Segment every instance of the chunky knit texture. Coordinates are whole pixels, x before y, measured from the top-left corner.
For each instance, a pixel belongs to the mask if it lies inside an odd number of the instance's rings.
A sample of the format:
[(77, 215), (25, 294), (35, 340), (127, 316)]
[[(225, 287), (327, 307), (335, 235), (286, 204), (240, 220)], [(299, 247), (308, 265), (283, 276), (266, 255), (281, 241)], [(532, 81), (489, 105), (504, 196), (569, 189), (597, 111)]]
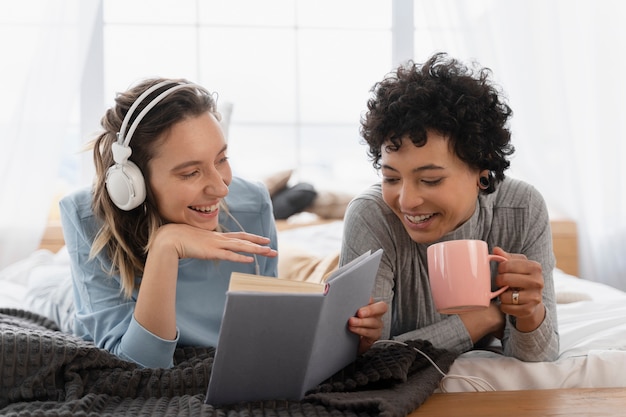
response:
[(59, 331), (51, 321), (25, 310), (0, 309), (0, 416), (117, 416), (121, 415), (144, 416), (227, 416), (231, 417), (270, 416), (404, 416), (423, 403), (436, 388), (442, 376), (427, 361), (411, 347), (416, 347), (427, 353), (445, 373), (456, 357), (453, 353), (435, 348), (427, 341), (411, 341), (408, 346), (394, 345), (377, 345), (354, 362), (314, 389), (301, 401), (271, 401), (244, 403), (219, 408), (203, 403), (211, 371), (214, 349), (186, 347), (176, 349), (174, 368), (168, 369), (142, 369), (80, 339)]

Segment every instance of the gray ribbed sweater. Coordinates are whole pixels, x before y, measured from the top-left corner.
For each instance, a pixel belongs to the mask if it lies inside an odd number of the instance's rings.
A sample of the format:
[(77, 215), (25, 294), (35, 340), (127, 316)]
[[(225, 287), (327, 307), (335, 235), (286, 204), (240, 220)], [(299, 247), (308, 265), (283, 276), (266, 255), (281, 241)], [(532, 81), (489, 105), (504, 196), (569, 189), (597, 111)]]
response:
[[(419, 244), (412, 241), (400, 221), (382, 199), (380, 184), (376, 184), (354, 199), (346, 211), (340, 264), (344, 264), (366, 251), (382, 248), (384, 252), (376, 281), (373, 297), (387, 301), (390, 308), (384, 319), (383, 338), (394, 338), (399, 340), (426, 339), (438, 347), (463, 352), (474, 348), (469, 335), (458, 315), (442, 315), (436, 312), (430, 292), (427, 270), (426, 244)], [(479, 196), (474, 214), (467, 222), (440, 240), (467, 239), (479, 239), (487, 242), (490, 252), (496, 245), (511, 253), (520, 253), (542, 264), (544, 282), (543, 301), (546, 308), (546, 316), (542, 324), (532, 332), (524, 333), (516, 330), (511, 319), (507, 319), (502, 345), (505, 355), (515, 357), (525, 361), (552, 361), (558, 356), (559, 345), (553, 277), (552, 273), (555, 266), (548, 213), (543, 197), (535, 188), (521, 181), (507, 178), (498, 187), (495, 193)]]

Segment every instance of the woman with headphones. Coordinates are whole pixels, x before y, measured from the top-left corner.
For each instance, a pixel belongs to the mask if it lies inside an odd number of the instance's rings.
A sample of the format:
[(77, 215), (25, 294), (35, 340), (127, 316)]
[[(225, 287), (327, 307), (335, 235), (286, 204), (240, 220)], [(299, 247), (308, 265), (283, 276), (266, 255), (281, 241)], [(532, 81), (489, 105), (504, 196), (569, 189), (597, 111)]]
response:
[[(269, 194), (262, 184), (247, 181), (232, 175), (227, 154), (227, 144), (219, 123), (220, 118), (213, 96), (202, 87), (183, 80), (151, 79), (143, 82), (116, 97), (115, 105), (106, 112), (101, 122), (103, 130), (93, 143), (96, 176), (93, 188), (77, 191), (60, 202), (64, 234), (71, 261), (75, 308), (73, 332), (122, 358), (146, 367), (169, 367), (173, 365), (173, 354), (177, 345), (216, 346), (230, 276), (233, 271), (277, 276), (277, 236)], [(386, 304), (379, 302), (362, 307), (350, 321), (349, 329), (361, 337), (360, 351), (364, 351), (380, 337)]]

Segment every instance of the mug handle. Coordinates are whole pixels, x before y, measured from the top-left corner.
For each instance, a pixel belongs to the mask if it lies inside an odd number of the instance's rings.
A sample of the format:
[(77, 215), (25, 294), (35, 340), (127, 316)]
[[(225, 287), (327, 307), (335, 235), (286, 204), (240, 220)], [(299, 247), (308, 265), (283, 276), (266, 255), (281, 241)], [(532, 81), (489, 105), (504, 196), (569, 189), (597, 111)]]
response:
[[(509, 286), (504, 286), (493, 292), (490, 292), (490, 299), (492, 299), (500, 295), (504, 292), (509, 289)], [(489, 254), (488, 256), (488, 260), (491, 261), (502, 262), (507, 260), (503, 257), (498, 255)]]

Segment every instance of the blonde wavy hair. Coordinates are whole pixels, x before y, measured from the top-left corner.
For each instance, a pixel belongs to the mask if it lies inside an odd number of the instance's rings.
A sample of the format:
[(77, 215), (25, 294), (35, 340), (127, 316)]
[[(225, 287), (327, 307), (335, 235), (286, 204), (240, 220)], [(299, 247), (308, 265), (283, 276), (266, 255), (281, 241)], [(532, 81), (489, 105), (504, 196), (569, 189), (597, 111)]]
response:
[[(143, 274), (148, 248), (155, 232), (164, 222), (157, 210), (154, 196), (149, 186), (150, 171), (148, 163), (154, 156), (166, 132), (175, 124), (185, 119), (198, 116), (208, 111), (220, 121), (221, 117), (217, 109), (215, 99), (206, 89), (182, 79), (172, 79), (156, 78), (142, 81), (127, 91), (116, 95), (115, 105), (107, 110), (101, 121), (102, 131), (91, 143), (96, 173), (94, 183), (93, 210), (97, 218), (103, 222), (89, 253), (92, 258), (105, 250), (111, 261), (111, 268), (106, 272), (112, 276), (119, 274), (121, 281), (121, 289), (125, 296), (130, 298), (134, 289), (138, 287), (137, 278)], [(151, 87), (166, 80), (172, 82), (152, 92), (133, 112), (133, 116), (137, 115), (157, 96), (174, 85), (187, 84), (166, 97), (148, 112), (138, 125), (129, 144), (132, 153), (129, 159), (139, 167), (146, 182), (146, 201), (138, 207), (129, 211), (123, 211), (114, 205), (107, 192), (105, 183), (107, 170), (114, 165), (112, 145), (117, 139), (123, 120), (131, 106), (142, 93)], [(132, 117), (128, 125), (134, 121)]]

